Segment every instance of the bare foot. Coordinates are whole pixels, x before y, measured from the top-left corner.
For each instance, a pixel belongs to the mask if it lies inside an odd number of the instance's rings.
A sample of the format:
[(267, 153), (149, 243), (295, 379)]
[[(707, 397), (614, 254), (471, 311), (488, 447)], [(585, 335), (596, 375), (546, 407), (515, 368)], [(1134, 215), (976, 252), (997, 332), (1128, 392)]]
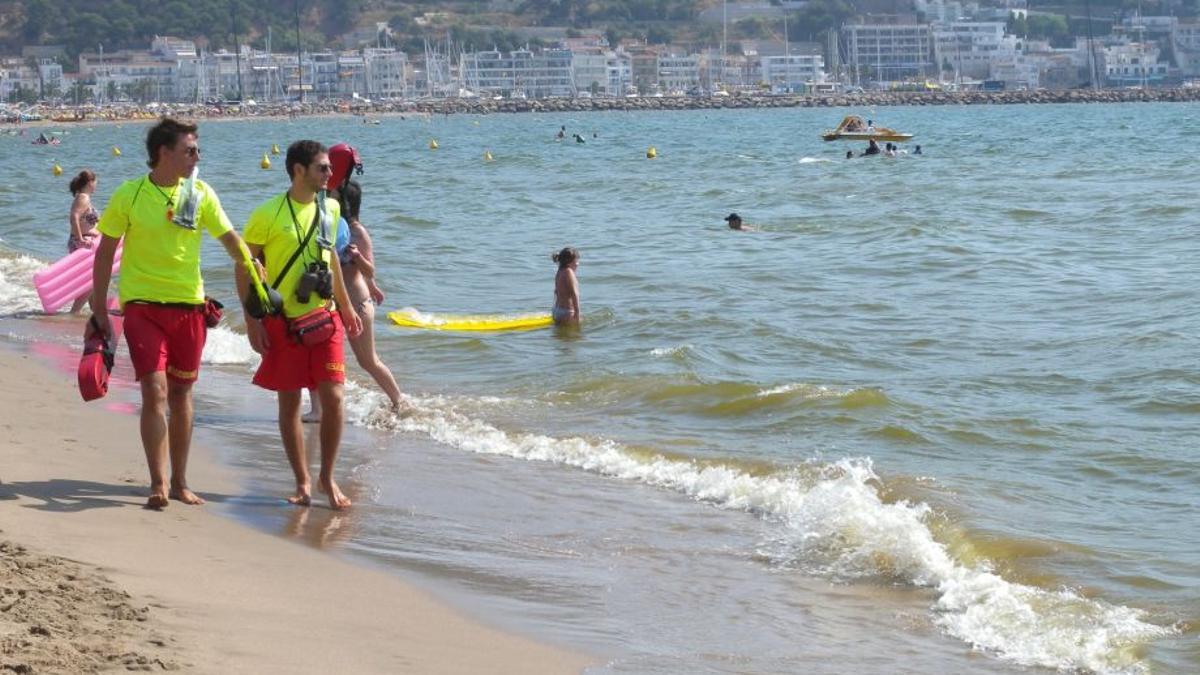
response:
[(308, 485), (298, 485), (295, 494), (292, 496), (287, 498), (287, 502), (294, 505), (308, 507), (311, 503), (310, 489)]
[(189, 505), (197, 505), (204, 504), (205, 500), (186, 487), (180, 487), (176, 488), (172, 488), (169, 494), (170, 498), (177, 500)]
[(333, 510), (344, 510), (352, 505), (351, 501), (340, 489), (332, 479), (322, 479), (320, 488), (322, 493), (326, 494), (328, 498), (330, 506)]
[(145, 508), (155, 510), (161, 510), (169, 505), (169, 500), (166, 494), (154, 493), (148, 499)]

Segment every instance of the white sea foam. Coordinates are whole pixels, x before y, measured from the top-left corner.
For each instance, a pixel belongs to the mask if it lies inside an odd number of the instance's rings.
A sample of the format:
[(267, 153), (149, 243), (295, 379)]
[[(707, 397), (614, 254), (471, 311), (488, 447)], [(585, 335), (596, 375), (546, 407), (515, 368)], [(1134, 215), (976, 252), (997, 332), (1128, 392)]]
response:
[(832, 398), (838, 398), (852, 392), (839, 390), (823, 385), (817, 385), (806, 383), (791, 383), (761, 390), (756, 393), (756, 397), (764, 398), (772, 396), (788, 394), (795, 392), (803, 392), (805, 398), (815, 399)]
[(673, 347), (663, 347), (651, 349), (651, 355), (655, 357), (670, 357), (686, 355), (694, 349), (692, 345), (686, 343)]
[(827, 163), (832, 160), (825, 158), (806, 157), (801, 158), (798, 163), (800, 164)]
[(373, 427), (426, 434), (434, 440), (470, 452), (571, 466), (601, 475), (669, 489), (726, 509), (746, 511), (780, 523), (782, 533), (767, 555), (778, 564), (799, 564), (807, 571), (844, 579), (885, 577), (893, 581), (934, 589), (939, 596), (933, 608), (937, 624), (948, 633), (998, 657), (1023, 665), (1111, 673), (1141, 672), (1145, 668), (1138, 660), (1136, 645), (1169, 634), (1175, 629), (1148, 623), (1142, 611), (1085, 598), (1068, 589), (1050, 591), (1007, 581), (984, 567), (967, 567), (956, 561), (926, 525), (930, 507), (906, 502), (886, 503), (880, 497), (879, 482), (869, 459), (844, 459), (832, 464), (815, 464), (767, 476), (753, 475), (737, 467), (657, 457), (645, 458), (612, 441), (549, 436), (505, 431), (458, 411), (457, 401), (443, 397), (409, 397), (412, 408), (402, 417), (386, 412), (385, 399), (375, 391), (352, 387), (348, 391), (349, 420)]
[(231, 365), (244, 364), (256, 366), (260, 360), (259, 355), (252, 350), (246, 336), (223, 326), (208, 330), (207, 337), (202, 356), (202, 363), (218, 365)]
[(24, 255), (17, 255), (12, 257), (0, 256), (0, 313), (4, 315), (23, 312), (41, 311), (41, 304), (32, 281), (33, 274), (46, 266), (46, 262)]

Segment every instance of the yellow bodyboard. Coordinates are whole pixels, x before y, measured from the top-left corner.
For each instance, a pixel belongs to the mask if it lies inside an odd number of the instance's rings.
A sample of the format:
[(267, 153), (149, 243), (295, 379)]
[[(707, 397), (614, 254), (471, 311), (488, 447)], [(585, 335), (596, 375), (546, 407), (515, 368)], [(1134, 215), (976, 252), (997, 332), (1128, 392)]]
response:
[(394, 324), (405, 327), (431, 330), (454, 331), (498, 331), (535, 329), (553, 325), (551, 314), (505, 315), (466, 315), (422, 313), (410, 308), (391, 312), (387, 316)]

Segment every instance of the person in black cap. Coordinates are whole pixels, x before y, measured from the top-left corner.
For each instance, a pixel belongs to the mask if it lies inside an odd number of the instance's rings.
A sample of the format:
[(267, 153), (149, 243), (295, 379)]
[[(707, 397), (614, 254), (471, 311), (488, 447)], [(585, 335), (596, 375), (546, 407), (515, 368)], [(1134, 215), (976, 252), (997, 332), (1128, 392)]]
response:
[(741, 217), (736, 213), (730, 213), (724, 220), (727, 222), (730, 229), (742, 231), (750, 231), (756, 228), (744, 223)]

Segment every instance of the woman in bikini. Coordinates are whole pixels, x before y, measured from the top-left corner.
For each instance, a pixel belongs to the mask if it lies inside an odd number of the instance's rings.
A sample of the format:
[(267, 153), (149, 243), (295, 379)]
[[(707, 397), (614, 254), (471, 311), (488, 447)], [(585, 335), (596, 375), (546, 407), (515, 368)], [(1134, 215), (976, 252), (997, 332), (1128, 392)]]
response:
[[(92, 248), (100, 235), (96, 227), (99, 220), (99, 214), (91, 201), (91, 196), (95, 191), (98, 177), (91, 171), (85, 169), (75, 176), (68, 186), (74, 198), (69, 215), (70, 232), (67, 244), (68, 254), (80, 248)], [(75, 300), (71, 308), (71, 314), (79, 313), (90, 297), (90, 292)]]
[[(399, 411), (401, 402), (401, 392), (391, 371), (381, 360), (376, 351), (373, 330), (376, 304), (383, 301), (384, 295), (376, 282), (372, 243), (368, 231), (359, 219), (362, 193), (360, 185), (351, 179), (338, 194), (342, 215), (350, 233), (350, 242), (339, 254), (343, 280), (350, 298), (363, 322), (363, 329), (359, 336), (348, 338), (357, 363), (371, 375), (388, 397), (393, 411)], [(321, 411), (318, 397), (312, 397), (312, 411), (304, 417), (306, 421), (320, 420)]]

